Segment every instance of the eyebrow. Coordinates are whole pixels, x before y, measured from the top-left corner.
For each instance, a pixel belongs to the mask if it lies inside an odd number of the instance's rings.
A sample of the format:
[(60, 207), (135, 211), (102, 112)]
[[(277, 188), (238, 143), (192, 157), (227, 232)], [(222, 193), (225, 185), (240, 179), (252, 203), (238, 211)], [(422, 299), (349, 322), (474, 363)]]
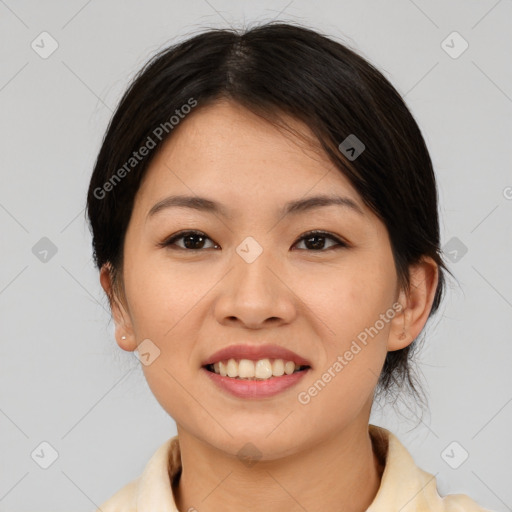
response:
[[(291, 201), (285, 204), (278, 212), (279, 217), (284, 216), (289, 214), (294, 215), (306, 212), (323, 207), (334, 205), (349, 209), (361, 215), (365, 215), (360, 206), (353, 200), (347, 197), (335, 195), (317, 195), (301, 199)], [(147, 218), (152, 217), (162, 210), (170, 208), (187, 208), (209, 213), (218, 214), (226, 218), (232, 218), (225, 206), (213, 200), (198, 196), (174, 195), (165, 198), (156, 203), (148, 212)]]

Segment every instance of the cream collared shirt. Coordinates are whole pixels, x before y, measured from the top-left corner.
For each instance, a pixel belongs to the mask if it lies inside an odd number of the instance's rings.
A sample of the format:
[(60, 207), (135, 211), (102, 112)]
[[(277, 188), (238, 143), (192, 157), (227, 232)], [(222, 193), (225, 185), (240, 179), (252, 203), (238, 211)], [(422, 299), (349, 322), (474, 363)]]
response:
[[(481, 507), (468, 496), (459, 494), (440, 497), (437, 490), (435, 477), (416, 466), (410, 454), (393, 433), (381, 427), (368, 425), (375, 453), (385, 463), (380, 486), (376, 496), (366, 512), (493, 512)], [(181, 473), (181, 460), (178, 436), (174, 436), (161, 445), (148, 462), (142, 474), (115, 493), (112, 497), (102, 504), (96, 512), (179, 512), (176, 506), (172, 490), (171, 483)]]

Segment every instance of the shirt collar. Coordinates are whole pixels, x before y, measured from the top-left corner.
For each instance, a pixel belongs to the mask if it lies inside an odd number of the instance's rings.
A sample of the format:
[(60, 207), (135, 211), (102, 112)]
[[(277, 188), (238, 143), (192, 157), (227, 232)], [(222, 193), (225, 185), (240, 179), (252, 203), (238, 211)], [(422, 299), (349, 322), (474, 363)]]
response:
[[(374, 452), (384, 466), (379, 489), (367, 512), (387, 512), (394, 510), (405, 512), (424, 510), (442, 510), (442, 500), (437, 491), (435, 477), (417, 467), (409, 453), (394, 434), (384, 428), (369, 424), (369, 433), (372, 440)], [(136, 498), (136, 511), (141, 512), (153, 512), (157, 509), (163, 512), (178, 512), (171, 485), (181, 472), (181, 460), (179, 440), (177, 434), (161, 445), (148, 462), (138, 482)]]
[(379, 489), (374, 499), (366, 512), (388, 512), (392, 510), (403, 512), (432, 511), (443, 510), (442, 499), (437, 492), (435, 476), (428, 473), (417, 467), (411, 455), (395, 435), (385, 428), (369, 425), (369, 430), (375, 453), (385, 457), (385, 465)]

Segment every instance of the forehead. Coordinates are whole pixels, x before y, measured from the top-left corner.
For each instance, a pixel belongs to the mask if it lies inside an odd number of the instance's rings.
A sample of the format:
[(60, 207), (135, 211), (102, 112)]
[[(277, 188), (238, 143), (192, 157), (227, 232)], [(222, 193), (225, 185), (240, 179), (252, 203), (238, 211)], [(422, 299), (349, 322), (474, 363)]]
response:
[(309, 128), (296, 119), (286, 117), (286, 124), (299, 132), (299, 136), (280, 128), (236, 103), (228, 101), (220, 101), (207, 106), (198, 107), (175, 127), (171, 135), (164, 143), (147, 170), (138, 194), (146, 210), (170, 193), (214, 197), (223, 204), (248, 208), (256, 208), (271, 204), (280, 204), (306, 196), (324, 194), (341, 195), (350, 199), (364, 210), (365, 206), (350, 182), (319, 147), (318, 142)]

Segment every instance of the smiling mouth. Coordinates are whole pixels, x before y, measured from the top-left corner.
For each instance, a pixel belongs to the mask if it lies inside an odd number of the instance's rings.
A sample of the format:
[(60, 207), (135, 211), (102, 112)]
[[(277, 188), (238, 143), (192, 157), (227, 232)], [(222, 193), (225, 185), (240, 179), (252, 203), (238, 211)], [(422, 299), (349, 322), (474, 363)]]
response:
[(238, 380), (255, 381), (263, 381), (283, 377), (310, 369), (311, 367), (307, 365), (298, 365), (292, 361), (285, 361), (281, 359), (264, 359), (256, 361), (245, 359), (238, 360), (230, 359), (229, 360), (221, 361), (203, 366), (207, 371), (214, 373), (223, 377), (227, 377)]

